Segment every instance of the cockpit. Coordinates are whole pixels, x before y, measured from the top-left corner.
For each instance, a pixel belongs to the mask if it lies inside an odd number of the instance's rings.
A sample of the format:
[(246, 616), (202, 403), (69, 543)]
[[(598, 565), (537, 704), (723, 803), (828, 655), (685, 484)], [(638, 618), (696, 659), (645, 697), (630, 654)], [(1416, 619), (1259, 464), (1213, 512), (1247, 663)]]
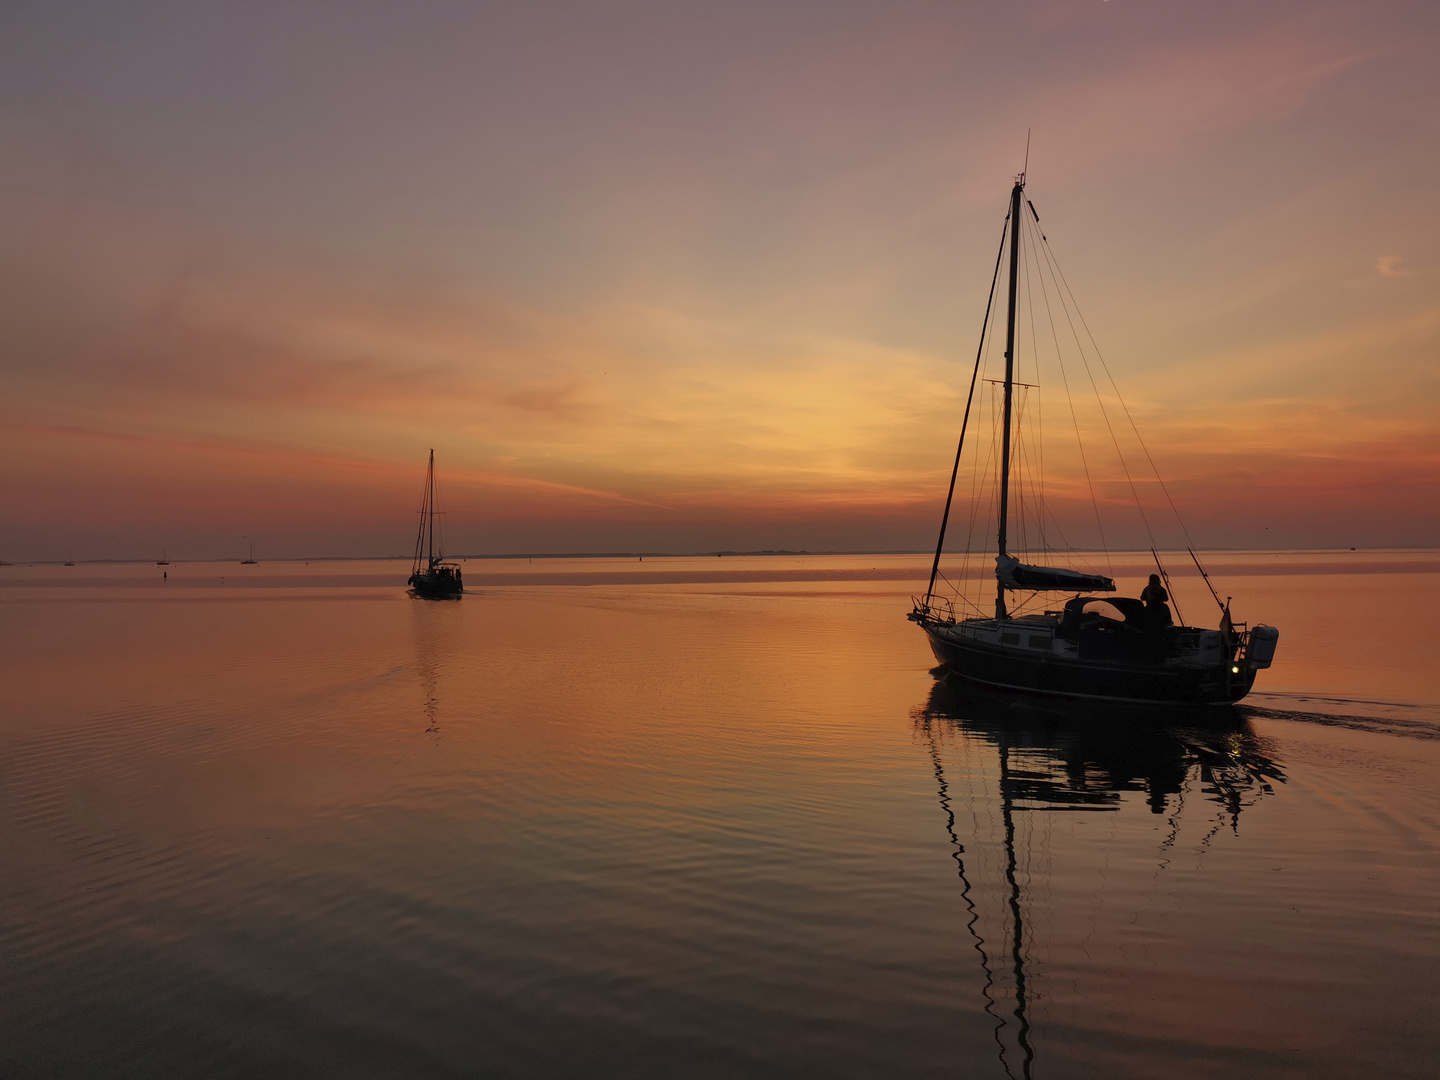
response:
[(1079, 596), (1068, 601), (1062, 610), (1058, 631), (1059, 636), (1073, 640), (1082, 631), (1088, 629), (1112, 629), (1120, 625), (1132, 630), (1147, 631), (1153, 628), (1148, 624), (1145, 604), (1138, 599), (1125, 597), (1095, 597)]

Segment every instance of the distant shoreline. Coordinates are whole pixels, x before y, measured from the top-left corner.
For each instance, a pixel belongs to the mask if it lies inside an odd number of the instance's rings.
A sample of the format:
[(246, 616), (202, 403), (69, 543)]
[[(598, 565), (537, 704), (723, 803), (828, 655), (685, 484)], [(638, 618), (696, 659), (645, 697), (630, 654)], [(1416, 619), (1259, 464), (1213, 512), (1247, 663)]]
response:
[[(750, 551), (654, 552), (649, 551), (611, 552), (460, 554), (449, 556), (450, 560), (473, 561), (595, 559), (684, 559), (689, 558), (842, 557), (914, 555), (933, 556), (932, 550), (913, 549), (809, 551), (804, 550), (766, 549)], [(1417, 552), (1440, 551), (1440, 546), (1401, 545), (1354, 548), (1280, 548), (1224, 547), (1196, 549), (1203, 554), (1263, 553), (1269, 555), (1332, 554), (1412, 551)], [(257, 560), (257, 565), (267, 562), (290, 563), (319, 562), (410, 562), (411, 555), (391, 554), (384, 555), (343, 556), (335, 555), (277, 556)], [(74, 565), (139, 565), (156, 564), (152, 558), (99, 558), (76, 560)], [(193, 559), (170, 559), (167, 565), (239, 563), (238, 556)], [(64, 566), (64, 559), (1, 561), (0, 566)], [(1110, 555), (1146, 555), (1149, 548), (1119, 548), (1108, 551)], [(983, 556), (994, 554), (988, 549), (984, 551), (946, 551), (946, 557)], [(1184, 554), (1184, 549), (1161, 549), (1162, 554)]]

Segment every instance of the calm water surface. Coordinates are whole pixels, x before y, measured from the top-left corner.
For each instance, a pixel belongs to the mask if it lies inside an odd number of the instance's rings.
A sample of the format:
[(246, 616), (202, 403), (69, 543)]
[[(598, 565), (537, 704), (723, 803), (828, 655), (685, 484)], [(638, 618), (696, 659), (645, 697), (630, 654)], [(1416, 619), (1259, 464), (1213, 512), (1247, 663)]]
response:
[[(176, 564), (169, 567), (0, 567), (0, 1077), (322, 1076), (965, 1077), (1430, 1077), (1440, 1056), (1440, 668), (1440, 552), (1217, 554), (1209, 563), (1240, 617), (1281, 627), (1280, 656), (1245, 707), (1201, 718), (1082, 716), (974, 699), (934, 679), (923, 635), (903, 618), (927, 564), (919, 557), (470, 561), (461, 602), (411, 600), (403, 563)], [(1214, 625), (1214, 605), (1194, 578), (1175, 589), (1189, 621)], [(1149, 567), (1119, 559), (1114, 570), (1133, 593)]]

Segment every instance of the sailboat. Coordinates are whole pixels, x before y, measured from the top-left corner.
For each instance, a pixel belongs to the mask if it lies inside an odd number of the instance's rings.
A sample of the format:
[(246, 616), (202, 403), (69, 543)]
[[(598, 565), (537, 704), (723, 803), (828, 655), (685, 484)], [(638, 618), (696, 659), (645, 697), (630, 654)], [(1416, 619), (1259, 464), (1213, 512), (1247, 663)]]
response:
[(419, 513), (419, 523), (411, 574), (407, 582), (417, 596), (433, 598), (458, 597), (463, 591), (462, 573), (458, 565), (444, 560), (442, 548), (443, 538), (437, 536), (435, 521), (437, 515), (433, 449), (430, 449), (424, 492)]
[(162, 566), (166, 566), (170, 565), (170, 561), (168, 559), (168, 550), (162, 549), (162, 558), (156, 562), (156, 565)]
[(249, 542), (249, 555), (246, 559), (241, 561), (241, 565), (258, 565), (258, 561), (253, 558), (253, 542)]
[[(1279, 634), (1273, 626), (1235, 624), (1191, 545), (1187, 550), (1221, 610), (1218, 630), (1173, 624), (1168, 604), (1168, 574), (1152, 546), (1158, 571), (1142, 598), (1092, 596), (1117, 590), (1112, 576), (1067, 568), (1024, 563), (1011, 552), (1012, 474), (1018, 463), (1016, 388), (1039, 389), (1016, 379), (1016, 324), (1026, 177), (1022, 172), (1015, 180), (1000, 245), (930, 578), (925, 595), (914, 598), (909, 618), (925, 630), (933, 653), (947, 672), (973, 684), (1003, 691), (1151, 705), (1218, 705), (1236, 702), (1250, 692), (1258, 670), (1271, 666)], [(957, 613), (954, 600), (936, 594), (936, 585), (977, 383), (980, 373), (1002, 260), (1008, 243), (1008, 299), (1004, 360), (1003, 403), (999, 434), (994, 616), (976, 602), (967, 600), (976, 614)], [(1023, 608), (1042, 594), (1073, 593), (1058, 609), (1025, 612)], [(1031, 238), (1032, 259), (1052, 260), (1046, 237), (1039, 235), (1044, 247)], [(1064, 302), (1061, 277), (1054, 285), (1058, 304)], [(1032, 202), (1025, 200), (1038, 228), (1039, 216)], [(1031, 340), (1039, 350), (1032, 311)], [(1046, 524), (1042, 500), (1037, 529)], [(1013, 608), (1010, 599), (1017, 593), (1027, 594)], [(1137, 492), (1136, 506), (1149, 529)]]

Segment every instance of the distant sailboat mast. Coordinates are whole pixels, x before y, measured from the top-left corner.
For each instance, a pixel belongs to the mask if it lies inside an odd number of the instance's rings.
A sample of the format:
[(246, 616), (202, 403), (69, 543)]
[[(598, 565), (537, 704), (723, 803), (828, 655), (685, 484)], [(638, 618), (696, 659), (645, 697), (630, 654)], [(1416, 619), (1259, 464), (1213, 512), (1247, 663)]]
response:
[(437, 561), (434, 542), (435, 495), (434, 464), (434, 450), (430, 449), (428, 462), (415, 550), (415, 570), (419, 572), (421, 552), (425, 553), (426, 567), (434, 567)]
[(429, 455), (409, 585), (421, 596), (449, 597), (457, 596), (464, 590), (460, 569), (457, 565), (444, 561), (443, 538), (437, 538), (435, 531), (435, 517), (440, 513), (437, 509), (434, 452), (431, 448)]

